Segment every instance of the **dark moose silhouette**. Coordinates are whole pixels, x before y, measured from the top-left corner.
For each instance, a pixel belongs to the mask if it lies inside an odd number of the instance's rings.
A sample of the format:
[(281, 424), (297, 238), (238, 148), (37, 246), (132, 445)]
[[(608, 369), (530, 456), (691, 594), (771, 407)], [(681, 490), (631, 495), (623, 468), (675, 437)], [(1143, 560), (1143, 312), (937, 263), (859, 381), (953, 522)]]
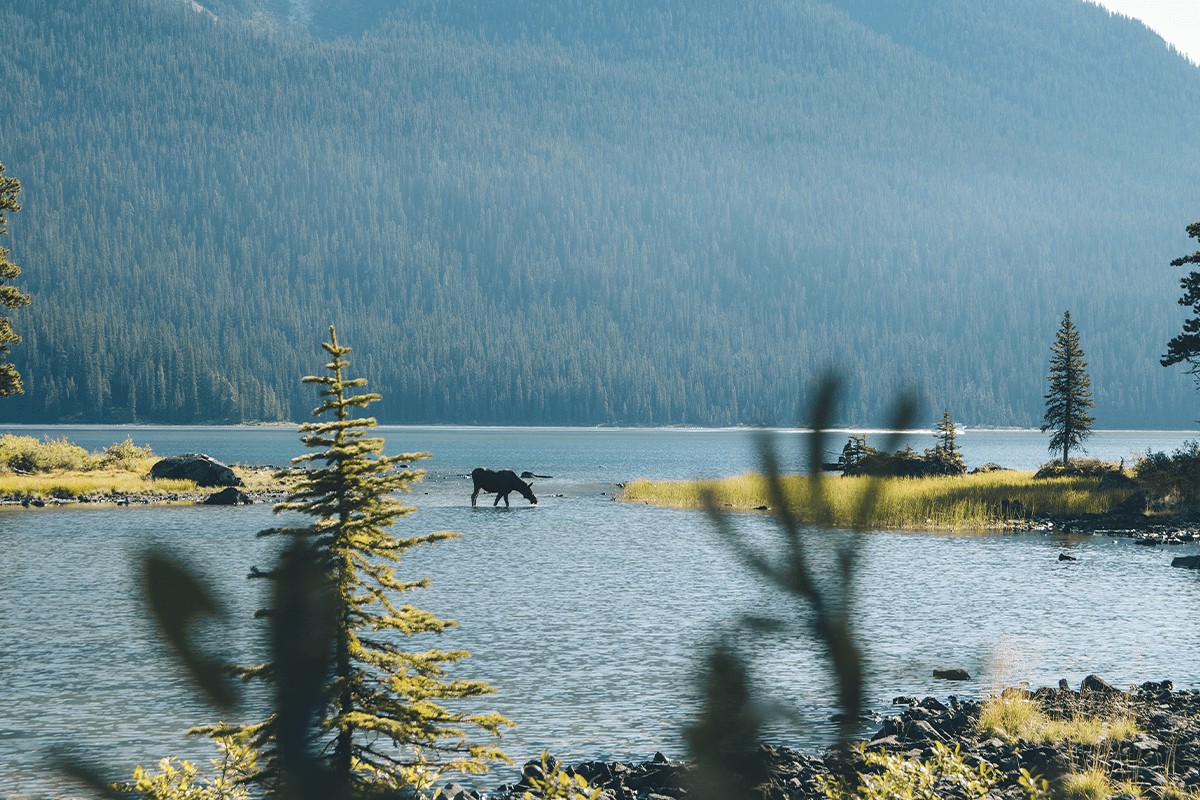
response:
[(493, 506), (497, 505), (502, 498), (509, 508), (508, 494), (516, 490), (533, 505), (537, 505), (537, 500), (529, 484), (522, 480), (511, 470), (495, 471), (483, 468), (477, 468), (472, 471), (471, 475), (474, 485), (474, 490), (471, 496), (472, 507), (476, 506), (477, 496), (481, 490), (488, 493), (493, 493), (497, 494)]

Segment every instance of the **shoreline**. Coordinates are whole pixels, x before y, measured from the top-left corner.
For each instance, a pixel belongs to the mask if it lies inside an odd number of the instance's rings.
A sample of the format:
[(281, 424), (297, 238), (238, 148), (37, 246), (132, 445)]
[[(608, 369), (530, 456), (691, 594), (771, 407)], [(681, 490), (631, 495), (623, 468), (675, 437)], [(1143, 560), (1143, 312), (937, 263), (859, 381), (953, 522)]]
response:
[[(1178, 798), (1200, 790), (1200, 690), (1175, 690), (1171, 681), (1148, 682), (1123, 692), (1090, 675), (1076, 691), (1061, 682), (1058, 688), (1004, 691), (1003, 697), (1037, 706), (1054, 718), (1079, 720), (1109, 714), (1126, 714), (1136, 722), (1136, 733), (1117, 740), (1102, 738), (1087, 744), (1067, 738), (1057, 742), (999, 736), (978, 726), (986, 700), (897, 697), (892, 702), (898, 713), (886, 717), (876, 733), (850, 750), (847, 757), (832, 750), (813, 757), (787, 747), (760, 743), (727, 762), (736, 786), (747, 800), (827, 800), (819, 780), (854, 773), (879, 773), (866, 762), (886, 756), (930, 763), (942, 747), (957, 752), (974, 776), (986, 771), (995, 777), (989, 797), (1017, 800), (1030, 797), (1022, 776), (1045, 779), (1057, 796), (1073, 774), (1105, 780), (1113, 797), (1163, 796), (1173, 790)], [(692, 763), (670, 760), (658, 753), (643, 763), (588, 761), (566, 766), (551, 757), (547, 766), (569, 776), (582, 776), (603, 800), (687, 800), (708, 796), (695, 788), (709, 775)], [(486, 793), (466, 789), (451, 780), (438, 781), (449, 800), (518, 800), (545, 778), (541, 759), (525, 763), (520, 782), (504, 784)], [(954, 782), (936, 786), (954, 797)]]

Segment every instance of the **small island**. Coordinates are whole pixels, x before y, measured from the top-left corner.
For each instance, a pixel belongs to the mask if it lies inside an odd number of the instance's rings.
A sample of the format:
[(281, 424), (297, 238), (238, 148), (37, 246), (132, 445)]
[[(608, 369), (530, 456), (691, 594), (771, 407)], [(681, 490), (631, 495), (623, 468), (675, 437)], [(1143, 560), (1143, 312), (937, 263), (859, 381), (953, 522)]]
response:
[[(41, 506), (75, 504), (187, 504), (207, 502), (224, 486), (205, 486), (195, 480), (151, 477), (154, 465), (163, 460), (147, 446), (138, 446), (129, 437), (98, 452), (90, 452), (64, 438), (39, 440), (33, 436), (0, 435), (0, 505)], [(286, 473), (273, 467), (232, 465), (230, 469), (239, 481), (239, 496), (254, 501), (264, 501), (284, 495), (292, 482)]]
[[(1080, 531), (1137, 534), (1182, 534), (1185, 541), (1196, 525), (1195, 510), (1200, 471), (1200, 449), (1191, 441), (1171, 455), (1150, 452), (1128, 468), (1125, 464), (1078, 458), (1048, 463), (1036, 472), (1012, 470), (989, 464), (951, 474), (926, 469), (942, 457), (936, 448), (920, 457), (907, 448), (894, 454), (873, 452), (826, 465), (842, 472), (781, 476), (778, 496), (767, 477), (756, 472), (716, 480), (658, 481), (641, 478), (625, 484), (622, 501), (685, 509), (717, 508), (730, 511), (771, 512), (782, 502), (802, 521), (849, 528), (970, 530), (991, 529)], [(875, 503), (863, 504), (871, 492), (879, 493)], [(850, 445), (862, 446), (862, 437), (851, 437)], [(870, 506), (869, 516), (861, 517), (863, 507)]]

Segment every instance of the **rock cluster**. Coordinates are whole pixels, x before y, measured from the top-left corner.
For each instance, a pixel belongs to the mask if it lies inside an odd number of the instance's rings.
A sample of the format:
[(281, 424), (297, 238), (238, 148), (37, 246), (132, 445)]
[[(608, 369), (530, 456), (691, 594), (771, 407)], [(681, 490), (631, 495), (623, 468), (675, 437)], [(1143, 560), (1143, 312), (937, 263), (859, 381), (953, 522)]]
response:
[[(1125, 741), (1085, 745), (1067, 741), (1053, 744), (1021, 740), (1007, 741), (978, 731), (981, 702), (949, 699), (898, 697), (892, 703), (903, 710), (885, 720), (873, 738), (847, 757), (832, 752), (813, 758), (785, 747), (762, 744), (743, 759), (743, 795), (752, 800), (817, 800), (822, 797), (816, 777), (867, 771), (862, 753), (880, 749), (926, 760), (932, 756), (935, 742), (958, 748), (969, 767), (986, 761), (998, 770), (1000, 780), (992, 796), (1015, 799), (1028, 797), (1018, 784), (1022, 769), (1056, 783), (1070, 772), (1099, 768), (1115, 786), (1127, 781), (1148, 796), (1158, 796), (1168, 784), (1188, 791), (1200, 788), (1200, 690), (1174, 691), (1171, 682), (1147, 683), (1123, 692), (1092, 675), (1074, 692), (1061, 680), (1059, 687), (1034, 691), (1012, 690), (1037, 703), (1053, 718), (1070, 719), (1079, 715), (1111, 716), (1115, 712), (1135, 717), (1139, 732)], [(694, 765), (670, 761), (660, 753), (642, 764), (593, 762), (558, 767), (565, 773), (584, 777), (592, 787), (600, 788), (602, 800), (685, 800), (702, 795), (694, 789), (703, 773)], [(534, 781), (544, 778), (540, 760), (526, 763), (520, 783), (510, 783), (484, 795), (451, 783), (442, 792), (452, 800), (486, 797), (490, 800), (518, 800), (528, 792), (537, 798)]]

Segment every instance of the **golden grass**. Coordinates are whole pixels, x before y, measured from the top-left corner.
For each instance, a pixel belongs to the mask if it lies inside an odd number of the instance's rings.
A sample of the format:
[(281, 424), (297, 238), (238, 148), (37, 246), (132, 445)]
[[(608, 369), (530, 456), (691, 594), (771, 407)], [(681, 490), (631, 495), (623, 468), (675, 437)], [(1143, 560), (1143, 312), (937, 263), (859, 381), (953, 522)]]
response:
[(1037, 702), (1016, 691), (1010, 691), (990, 698), (983, 705), (975, 727), (983, 734), (1009, 740), (1023, 739), (1029, 741), (1051, 744), (1069, 740), (1084, 745), (1094, 746), (1106, 741), (1121, 741), (1133, 738), (1139, 731), (1133, 717), (1123, 708), (1113, 708), (1110, 712), (1100, 715), (1084, 712), (1074, 713), (1070, 719), (1054, 719), (1044, 712)]
[[(1035, 480), (1032, 472), (1005, 471), (974, 475), (928, 478), (885, 478), (874, 514), (862, 523), (873, 527), (896, 528), (992, 528), (1003, 521), (1001, 502), (1017, 500), (1032, 513), (1072, 514), (1105, 512), (1132, 493), (1128, 490), (1098, 491), (1099, 479), (1090, 477), (1066, 477)], [(744, 511), (770, 505), (764, 477), (753, 472), (715, 481), (664, 481), (636, 480), (625, 485), (622, 500), (678, 508), (703, 508), (703, 492), (710, 489), (720, 505)], [(863, 477), (835, 477), (821, 480), (825, 501), (832, 510), (833, 525), (850, 525), (855, 522), (854, 513), (871, 479)], [(789, 475), (783, 479), (790, 508), (804, 519), (818, 520), (809, 478)]]
[(1112, 787), (1103, 771), (1097, 768), (1092, 768), (1082, 772), (1074, 772), (1064, 777), (1061, 790), (1058, 796), (1066, 800), (1108, 800), (1112, 795)]
[(122, 495), (148, 495), (155, 496), (199, 491), (192, 481), (166, 480), (150, 480), (144, 473), (140, 475), (123, 470), (96, 470), (92, 471), (65, 471), (57, 473), (32, 475), (0, 474), (0, 496), (9, 496), (21, 498), (54, 498), (67, 499), (81, 496)]
[[(135, 472), (125, 468), (89, 470), (65, 470), (47, 474), (25, 475), (9, 472), (0, 473), (0, 496), (28, 499), (71, 499), (83, 496), (95, 497), (132, 495), (158, 497), (179, 494), (209, 494), (217, 489), (198, 487), (193, 481), (179, 480), (153, 480), (148, 477), (150, 468), (157, 458), (144, 459)], [(270, 470), (253, 470), (235, 466), (234, 470), (245, 483), (244, 491), (262, 493), (287, 491), (293, 480), (278, 480)]]

